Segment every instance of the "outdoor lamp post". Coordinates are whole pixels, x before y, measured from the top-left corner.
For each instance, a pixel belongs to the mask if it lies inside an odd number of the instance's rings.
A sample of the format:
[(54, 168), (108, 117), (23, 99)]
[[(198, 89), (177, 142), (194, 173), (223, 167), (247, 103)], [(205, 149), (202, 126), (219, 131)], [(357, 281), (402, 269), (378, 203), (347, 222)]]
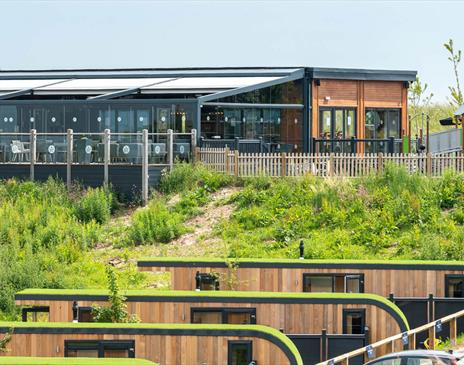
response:
[(199, 271), (197, 271), (195, 277), (196, 287), (196, 291), (200, 291), (201, 289), (201, 276)]
[(77, 301), (74, 301), (72, 307), (73, 319), (73, 323), (78, 323), (78, 309), (79, 307)]

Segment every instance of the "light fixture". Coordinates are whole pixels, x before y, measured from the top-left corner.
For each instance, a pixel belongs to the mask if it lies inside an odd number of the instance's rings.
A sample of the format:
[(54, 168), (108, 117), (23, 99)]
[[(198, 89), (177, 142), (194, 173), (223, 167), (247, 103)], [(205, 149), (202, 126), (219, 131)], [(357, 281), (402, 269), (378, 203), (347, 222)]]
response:
[(35, 118), (34, 117), (30, 117), (30, 122), (34, 122), (35, 120)]
[(4, 117), (4, 122), (8, 122), (8, 118), (6, 117)]
[(77, 122), (77, 117), (73, 117), (72, 120), (73, 122)]
[(97, 122), (101, 122), (102, 120), (103, 119), (99, 116), (98, 118), (97, 116)]
[(294, 124), (298, 124), (298, 120), (296, 117), (294, 120)]
[(52, 123), (56, 122), (56, 118), (54, 117), (52, 117), (51, 120), (51, 122), (54, 122)]
[(325, 96), (324, 99), (326, 101), (330, 101), (331, 99), (331, 97), (329, 96)]
[(121, 117), (117, 117), (117, 121), (120, 122), (122, 121), (122, 118)]
[(144, 118), (143, 117), (139, 117), (139, 121), (142, 122), (143, 122)]

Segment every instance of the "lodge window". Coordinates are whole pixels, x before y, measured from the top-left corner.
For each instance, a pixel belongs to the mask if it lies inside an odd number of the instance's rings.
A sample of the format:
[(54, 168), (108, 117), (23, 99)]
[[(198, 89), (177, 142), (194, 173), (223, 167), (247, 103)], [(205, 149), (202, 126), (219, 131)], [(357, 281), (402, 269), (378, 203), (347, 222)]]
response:
[(252, 361), (252, 341), (228, 341), (228, 365), (249, 365)]
[[(365, 139), (387, 139), (392, 137), (397, 139), (401, 137), (401, 130), (400, 109), (372, 109), (366, 109), (365, 120)], [(387, 152), (387, 144), (381, 140), (377, 142), (366, 142), (365, 149), (367, 153), (376, 152)]]
[(35, 307), (23, 308), (22, 311), (22, 321), (25, 322), (49, 322), (49, 307), (47, 306), (33, 306)]
[(303, 292), (331, 292), (360, 293), (364, 292), (364, 274), (303, 274)]
[(195, 277), (196, 285), (196, 290), (219, 290), (219, 280), (217, 276), (217, 275), (209, 273), (203, 273), (197, 272)]
[(109, 358), (135, 358), (135, 342), (132, 340), (105, 340), (97, 341), (75, 340), (65, 340), (65, 357), (76, 357)]
[(445, 275), (445, 296), (448, 297), (463, 298), (464, 296), (464, 275)]
[(365, 334), (365, 309), (343, 309), (343, 334)]
[(92, 311), (92, 307), (79, 307), (78, 310), (78, 322), (94, 322)]
[(256, 308), (191, 308), (191, 322), (193, 323), (230, 324), (256, 324)]

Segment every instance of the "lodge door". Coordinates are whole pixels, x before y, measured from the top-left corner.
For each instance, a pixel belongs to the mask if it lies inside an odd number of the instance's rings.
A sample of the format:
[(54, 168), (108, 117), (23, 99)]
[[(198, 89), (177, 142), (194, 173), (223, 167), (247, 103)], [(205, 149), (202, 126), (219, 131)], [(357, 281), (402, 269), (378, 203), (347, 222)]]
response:
[[(349, 141), (352, 137), (356, 137), (356, 108), (334, 108), (320, 108), (319, 123), (319, 134), (318, 139), (321, 140), (320, 145), (320, 152), (351, 153), (351, 142)], [(327, 139), (327, 142), (322, 141)]]

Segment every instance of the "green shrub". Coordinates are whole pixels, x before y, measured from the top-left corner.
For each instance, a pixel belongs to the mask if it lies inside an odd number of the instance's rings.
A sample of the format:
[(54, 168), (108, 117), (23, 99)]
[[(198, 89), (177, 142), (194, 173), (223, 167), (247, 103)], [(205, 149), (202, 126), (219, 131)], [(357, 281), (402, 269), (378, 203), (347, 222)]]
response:
[(127, 236), (128, 243), (138, 245), (143, 244), (166, 243), (180, 236), (185, 230), (182, 223), (183, 219), (182, 215), (176, 212), (171, 212), (164, 203), (157, 199), (153, 199), (147, 207), (141, 209), (135, 212), (131, 219), (131, 223), (128, 229)]
[(86, 223), (93, 220), (100, 224), (106, 223), (110, 219), (113, 200), (113, 196), (111, 192), (103, 188), (90, 189), (89, 187), (81, 199), (77, 203), (75, 210), (75, 214), (79, 221)]

